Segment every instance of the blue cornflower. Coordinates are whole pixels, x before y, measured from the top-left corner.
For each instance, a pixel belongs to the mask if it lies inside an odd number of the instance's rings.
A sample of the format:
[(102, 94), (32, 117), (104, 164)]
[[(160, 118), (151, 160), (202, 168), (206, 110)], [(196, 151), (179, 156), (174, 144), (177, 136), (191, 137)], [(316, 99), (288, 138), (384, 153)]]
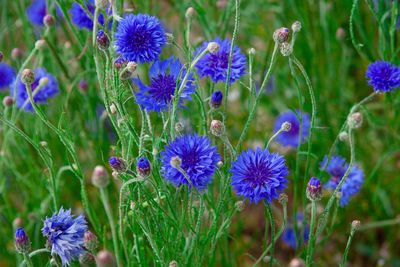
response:
[[(185, 74), (187, 70), (182, 69), (182, 65), (179, 60), (172, 57), (168, 58), (170, 59), (154, 62), (149, 71), (150, 83), (148, 86), (143, 84), (140, 79), (132, 79), (139, 86), (139, 90), (136, 94), (136, 102), (144, 109), (150, 111), (161, 112), (167, 110), (171, 102), (173, 96), (175, 92), (176, 86), (180, 87), (180, 82), (177, 86), (177, 82), (181, 72), (182, 72), (182, 78)], [(191, 100), (191, 95), (195, 90), (195, 86), (193, 78), (191, 74), (187, 81), (184, 89), (180, 96), (179, 104), (182, 105), (184, 100)]]
[(388, 62), (382, 61), (377, 61), (370, 64), (366, 72), (366, 77), (368, 80), (368, 84), (373, 87), (374, 91), (384, 93), (382, 92), (387, 92), (391, 91), (395, 88), (400, 87), (400, 68), (397, 66)]
[(120, 21), (115, 34), (115, 40), (116, 52), (124, 57), (125, 59), (139, 63), (151, 62), (157, 59), (166, 43), (165, 30), (161, 23), (156, 17), (145, 14), (139, 14), (135, 15), (131, 14), (126, 16)]
[(42, 231), (43, 235), (47, 237), (48, 243), (51, 247), (51, 255), (57, 255), (61, 258), (62, 266), (69, 265), (72, 260), (76, 259), (85, 252), (84, 247), (84, 235), (88, 227), (85, 219), (83, 215), (74, 218), (71, 214), (71, 210), (65, 210), (62, 208), (57, 212), (53, 213), (52, 217), (48, 218), (46, 217)]
[[(42, 68), (38, 68), (34, 70), (35, 75), (35, 79), (31, 86), (34, 95), (33, 100), (34, 98), (35, 103), (46, 103), (47, 99), (53, 97), (59, 93), (59, 86), (57, 81), (55, 77), (47, 72)], [(33, 107), (30, 102), (28, 96), (25, 85), (19, 77), (15, 82), (10, 89), (10, 94), (16, 99), (16, 103), (19, 108), (23, 108), (25, 112), (27, 111), (34, 112)], [(43, 78), (47, 78), (42, 80), (47, 80), (43, 85), (39, 86), (39, 81)], [(38, 92), (34, 92), (37, 88), (41, 88)]]
[(28, 237), (23, 229), (24, 228), (18, 228), (15, 233), (15, 244), (16, 250), (20, 253), (27, 253), (30, 251), (31, 247), (31, 243), (29, 237)]
[[(223, 40), (218, 38), (212, 41), (219, 44), (219, 48), (217, 52), (213, 53), (208, 53), (201, 58), (196, 65), (198, 74), (202, 77), (209, 76), (215, 83), (220, 82), (226, 82), (228, 71), (228, 63), (231, 45), (231, 41), (227, 39)], [(235, 46), (233, 52), (231, 67), (230, 79), (230, 83), (234, 82), (244, 75), (246, 71), (246, 57), (237, 46)], [(195, 52), (194, 56), (196, 56), (206, 49), (209, 43), (210, 42), (204, 42)]]
[(0, 63), (0, 90), (4, 90), (7, 87), (14, 81), (16, 74), (14, 69), (9, 65), (5, 63)]
[[(211, 181), (216, 170), (218, 161), (220, 160), (220, 156), (215, 146), (212, 146), (211, 142), (208, 137), (195, 134), (193, 135), (186, 135), (178, 137), (167, 145), (161, 155), (162, 166), (161, 171), (165, 179), (171, 182), (176, 186), (183, 184), (188, 185), (190, 189), (193, 185), (198, 191), (203, 191)], [(190, 180), (190, 182), (188, 182), (184, 175), (176, 167), (171, 165), (171, 159), (173, 160), (178, 156), (180, 160), (180, 168), (186, 173)]]
[(250, 200), (250, 202), (258, 203), (261, 199), (271, 203), (273, 199), (276, 199), (285, 187), (288, 182), (286, 178), (288, 174), (288, 169), (284, 157), (276, 153), (270, 153), (267, 149), (263, 150), (258, 148), (255, 150), (248, 150), (241, 153), (235, 162), (233, 162), (230, 171), (232, 174), (232, 185), (237, 194)]
[[(281, 239), (284, 243), (293, 249), (297, 249), (297, 241), (292, 221), (290, 219), (289, 223), (284, 230), (282, 234)], [(304, 242), (306, 243), (308, 241), (309, 237), (309, 224), (305, 225), (303, 224), (304, 218), (303, 214), (300, 212), (298, 212), (297, 217), (297, 223), (299, 231), (302, 233), (302, 237)]]
[(137, 170), (138, 174), (142, 177), (148, 177), (151, 172), (151, 166), (150, 162), (147, 158), (143, 157), (141, 157), (137, 159)]
[[(348, 176), (339, 191), (341, 194), (340, 202), (340, 206), (345, 206), (349, 201), (352, 196), (359, 192), (364, 182), (364, 172), (357, 165), (353, 165)], [(324, 159), (320, 164), (321, 168), (325, 171), (331, 175), (331, 179), (325, 185), (326, 188), (334, 190), (337, 186), (344, 175), (349, 165), (343, 157), (337, 156), (333, 156), (327, 165), (328, 158), (326, 155)]]
[(26, 11), (26, 15), (28, 16), (29, 21), (33, 24), (40, 26), (43, 26), (43, 19), (46, 14), (47, 14), (46, 1), (47, 0), (33, 0), (31, 4), (27, 9)]
[[(82, 7), (79, 3), (74, 2), (72, 5), (70, 10), (69, 10), (71, 17), (72, 22), (76, 25), (81, 29), (85, 28), (89, 30), (93, 30), (93, 18), (89, 17)], [(92, 16), (94, 15), (95, 8), (94, 1), (95, 0), (85, 0), (84, 2), (88, 11), (89, 11)], [(104, 17), (100, 12), (98, 17), (98, 21), (102, 26), (104, 23)], [(107, 7), (107, 14), (111, 12), (110, 11)]]
[[(289, 122), (291, 125), (289, 132), (282, 132), (277, 136), (275, 140), (280, 144), (284, 146), (297, 147), (299, 143), (300, 133), (300, 122), (298, 118), (300, 111), (297, 111), (297, 115), (292, 111), (287, 111), (280, 114), (277, 118), (274, 125), (274, 131), (275, 133), (281, 129), (281, 125), (285, 122)], [(310, 118), (308, 113), (302, 112), (302, 126), (301, 143), (304, 143), (306, 139), (309, 135), (310, 129)]]
[(213, 108), (217, 108), (221, 106), (223, 98), (223, 94), (220, 90), (216, 90), (218, 91), (213, 92), (210, 99), (210, 106)]

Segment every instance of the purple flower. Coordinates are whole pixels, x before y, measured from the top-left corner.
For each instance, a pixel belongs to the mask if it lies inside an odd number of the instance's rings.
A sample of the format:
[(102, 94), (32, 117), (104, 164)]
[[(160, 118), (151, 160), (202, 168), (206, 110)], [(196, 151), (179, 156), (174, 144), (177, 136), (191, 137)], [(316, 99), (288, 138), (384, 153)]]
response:
[[(292, 221), (290, 220), (283, 233), (282, 232), (281, 240), (287, 245), (293, 249), (297, 249), (297, 239), (295, 233), (294, 227)], [(298, 211), (297, 216), (297, 221), (296, 221), (299, 231), (302, 232), (302, 238), (304, 242), (307, 242), (309, 238), (309, 225), (304, 225), (304, 217), (302, 213)]]
[(223, 97), (223, 93), (221, 91), (217, 90), (218, 91), (213, 92), (210, 99), (210, 106), (213, 108), (217, 108), (221, 106), (222, 101)]
[(18, 228), (15, 233), (15, 244), (16, 250), (20, 253), (27, 253), (30, 251), (31, 247), (31, 243), (29, 237), (28, 237), (23, 229), (24, 228)]
[[(215, 83), (220, 82), (226, 82), (227, 77), (228, 73), (228, 64), (231, 45), (231, 41), (227, 39), (223, 40), (218, 38), (212, 41), (219, 44), (219, 48), (217, 52), (213, 53), (208, 53), (201, 58), (196, 65), (198, 74), (202, 77), (209, 76)], [(233, 83), (246, 73), (246, 58), (238, 47), (234, 46), (232, 58), (230, 78), (230, 83)], [(194, 57), (195, 57), (207, 48), (209, 42), (204, 42), (195, 52)]]
[[(195, 135), (186, 135), (178, 137), (167, 145), (161, 155), (161, 160), (162, 164), (161, 171), (165, 179), (177, 186), (184, 184), (188, 185), (190, 189), (193, 185), (197, 190), (201, 191), (205, 190), (208, 184), (210, 183), (217, 168), (217, 164), (220, 159), (216, 146), (212, 146), (211, 142), (208, 137)], [(180, 160), (180, 168), (183, 170), (190, 180), (189, 182), (184, 174), (174, 166), (171, 165), (171, 160), (177, 159), (177, 156)]]
[(125, 59), (139, 63), (151, 62), (157, 59), (166, 43), (166, 39), (164, 27), (156, 17), (145, 14), (131, 14), (126, 16), (120, 21), (115, 34), (115, 40), (116, 52), (124, 57)]
[[(31, 86), (34, 97), (33, 98), (35, 103), (46, 103), (49, 98), (52, 98), (59, 93), (59, 88), (58, 83), (55, 77), (47, 72), (42, 68), (38, 68), (34, 70), (35, 75), (35, 79)], [(24, 111), (28, 111), (33, 112), (33, 107), (30, 102), (28, 96), (25, 85), (19, 77), (10, 88), (10, 95), (16, 99), (16, 103), (19, 108), (23, 108)], [(46, 82), (39, 87), (39, 83), (42, 78), (44, 78), (42, 81), (46, 80)], [(40, 91), (35, 92), (38, 88)]]
[(268, 202), (272, 202), (272, 200), (278, 198), (279, 194), (286, 188), (288, 171), (284, 157), (276, 153), (270, 153), (267, 149), (263, 150), (258, 148), (255, 150), (248, 150), (241, 153), (235, 162), (233, 162), (230, 171), (232, 174), (232, 185), (237, 194), (245, 198), (250, 200), (250, 202), (258, 203), (260, 200), (264, 200)]
[(366, 77), (368, 80), (368, 84), (373, 87), (374, 91), (382, 93), (391, 91), (395, 88), (400, 87), (400, 68), (397, 66), (388, 62), (382, 61), (376, 61), (368, 66), (366, 73)]
[(46, 14), (47, 14), (46, 1), (47, 0), (33, 0), (30, 6), (27, 8), (26, 13), (30, 22), (33, 24), (40, 26), (43, 26), (43, 19)]
[(127, 165), (124, 159), (122, 158), (114, 157), (114, 156), (109, 158), (109, 164), (112, 169), (117, 172), (125, 172), (127, 169)]
[[(69, 10), (71, 17), (72, 22), (76, 25), (81, 29), (85, 28), (91, 31), (93, 28), (93, 19), (87, 14), (79, 3), (74, 2), (72, 5), (70, 10)], [(85, 0), (84, 2), (87, 9), (92, 16), (94, 16), (95, 7), (94, 2), (94, 0)], [(100, 13), (98, 17), (98, 23), (102, 25), (104, 24), (104, 16)], [(109, 8), (107, 8), (107, 9), (107, 14), (111, 13)]]
[[(300, 111), (297, 111), (297, 115), (292, 111), (288, 111), (280, 114), (277, 118), (274, 125), (274, 133), (278, 132), (281, 128), (281, 125), (285, 122), (289, 122), (291, 125), (289, 132), (282, 132), (276, 137), (276, 141), (283, 146), (297, 147), (299, 145), (300, 133), (300, 122), (298, 118)], [(301, 143), (304, 143), (309, 135), (310, 129), (310, 119), (308, 113), (303, 112), (302, 116)]]
[[(340, 193), (341, 191), (340, 206), (344, 206), (349, 203), (350, 198), (359, 192), (364, 182), (364, 173), (357, 165), (353, 165), (348, 176), (339, 191)], [(326, 188), (334, 190), (337, 186), (343, 177), (349, 165), (345, 160), (345, 159), (339, 156), (333, 156), (327, 165), (328, 159), (326, 155), (324, 159), (320, 164), (320, 165), (323, 170), (331, 175), (331, 179), (325, 185)]]
[(52, 217), (48, 218), (46, 217), (42, 231), (43, 235), (48, 238), (48, 243), (51, 247), (51, 255), (58, 255), (61, 259), (63, 266), (69, 265), (71, 262), (85, 252), (84, 247), (84, 235), (87, 230), (87, 224), (85, 218), (81, 215), (74, 218), (71, 214), (71, 210), (65, 210), (62, 208), (57, 212), (53, 213)]
[(151, 172), (151, 166), (150, 162), (147, 158), (143, 157), (141, 157), (137, 159), (137, 171), (140, 176), (145, 177), (149, 176), (149, 175)]
[(7, 87), (14, 81), (16, 74), (14, 69), (9, 65), (5, 63), (0, 63), (0, 90), (3, 90)]
[[(144, 109), (148, 111), (162, 112), (167, 110), (170, 106), (172, 98), (175, 92), (176, 87), (180, 88), (180, 81), (178, 84), (178, 79), (186, 74), (186, 71), (178, 59), (171, 57), (169, 59), (161, 61), (154, 62), (149, 71), (150, 83), (148, 86), (142, 83), (140, 79), (136, 78), (132, 81), (138, 85), (139, 90), (136, 94), (137, 103)], [(179, 104), (182, 105), (184, 100), (191, 100), (191, 95), (195, 90), (194, 80), (192, 75), (190, 75), (187, 81), (184, 89), (180, 96)]]
[(322, 196), (322, 190), (321, 183), (319, 179), (315, 177), (313, 177), (309, 180), (306, 191), (308, 199), (312, 201), (320, 200)]

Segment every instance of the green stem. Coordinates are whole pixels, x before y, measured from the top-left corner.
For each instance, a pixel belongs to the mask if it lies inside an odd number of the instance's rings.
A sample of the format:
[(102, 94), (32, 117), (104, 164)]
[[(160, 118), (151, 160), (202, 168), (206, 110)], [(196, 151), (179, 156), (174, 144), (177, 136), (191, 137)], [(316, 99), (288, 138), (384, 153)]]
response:
[(28, 267), (33, 267), (33, 264), (28, 254), (29, 253), (23, 253), (23, 257), (25, 262)]
[(273, 263), (274, 252), (275, 244), (275, 236), (274, 238), (275, 232), (275, 225), (272, 211), (271, 207), (269, 203), (265, 202), (266, 212), (271, 225), (271, 245), (270, 262), (270, 267), (272, 267)]
[(26, 265), (29, 260), (30, 262), (30, 258), (31, 258), (36, 255), (43, 253), (50, 253), (50, 251), (48, 249), (44, 248), (42, 249), (40, 249), (33, 251), (27, 255), (28, 257), (24, 259), (19, 266), (20, 267), (22, 267)]
[(400, 217), (396, 217), (398, 218), (386, 220), (375, 222), (370, 223), (363, 225), (360, 226), (359, 231), (369, 230), (370, 229), (382, 227), (396, 225), (396, 224), (400, 224)]
[(349, 252), (350, 248), (354, 235), (356, 231), (356, 228), (352, 226), (351, 229), (350, 233), (345, 250), (340, 264), (340, 267), (344, 267), (346, 264), (348, 252)]
[(308, 267), (308, 266), (312, 266), (313, 259), (312, 258), (313, 253), (315, 244), (315, 229), (316, 217), (317, 203), (316, 201), (312, 201), (311, 204), (311, 219), (310, 228), (309, 243), (307, 248), (306, 265)]
[(106, 191), (103, 187), (100, 190), (101, 201), (102, 200), (104, 208), (105, 208), (106, 214), (108, 218), (111, 230), (113, 243), (115, 252), (115, 254), (117, 261), (117, 265), (118, 267), (122, 267), (121, 262), (119, 250), (119, 244), (117, 238), (116, 228), (111, 208), (109, 202), (108, 196)]
[(265, 141), (264, 148), (267, 149), (268, 149), (271, 143), (277, 136), (283, 132), (287, 131), (281, 127), (274, 135), (272, 135), (270, 139), (266, 142)]

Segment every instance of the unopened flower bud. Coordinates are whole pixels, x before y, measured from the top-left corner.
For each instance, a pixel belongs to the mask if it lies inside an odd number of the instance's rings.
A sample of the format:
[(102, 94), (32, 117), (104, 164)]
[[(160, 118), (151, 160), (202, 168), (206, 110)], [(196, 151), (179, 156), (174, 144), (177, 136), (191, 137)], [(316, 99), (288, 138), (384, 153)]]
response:
[(348, 133), (344, 131), (342, 132), (340, 132), (339, 135), (339, 140), (343, 142), (348, 140)]
[(216, 5), (218, 9), (224, 9), (227, 5), (228, 1), (226, 0), (217, 0)]
[(39, 88), (43, 87), (48, 85), (49, 81), (48, 77), (42, 77), (44, 78), (40, 78), (39, 83)]
[(85, 92), (87, 91), (89, 86), (88, 85), (87, 81), (85, 80), (80, 80), (78, 85), (79, 89)]
[(22, 228), (18, 228), (15, 233), (15, 245), (17, 252), (22, 253), (27, 253), (30, 251), (31, 247), (31, 243), (28, 236), (27, 236), (25, 232)]
[(219, 49), (219, 44), (215, 42), (210, 42), (209, 44), (208, 42), (207, 49), (210, 53), (216, 53)]
[(340, 28), (337, 29), (336, 34), (336, 39), (339, 41), (345, 40), (344, 39), (346, 35), (346, 33), (344, 29), (340, 27)]
[(19, 48), (13, 48), (11, 52), (11, 58), (14, 60), (20, 59), (23, 55), (23, 53), (21, 49)]
[(287, 42), (283, 42), (285, 43), (281, 43), (280, 47), (280, 51), (283, 56), (290, 56), (292, 54), (293, 50), (293, 48), (291, 44)]
[(43, 24), (48, 27), (50, 27), (54, 25), (55, 24), (55, 20), (53, 16), (49, 14), (48, 14), (44, 16), (43, 19)]
[(88, 231), (85, 232), (84, 237), (84, 247), (89, 251), (92, 253), (95, 253), (98, 247), (99, 242), (97, 236), (92, 232), (88, 230)]
[(130, 205), (130, 209), (133, 210), (135, 209), (136, 205), (137, 204), (133, 201), (131, 201)]
[(145, 178), (149, 176), (151, 172), (151, 166), (150, 162), (147, 158), (143, 157), (139, 157), (137, 161), (137, 172), (141, 177)]
[(91, 179), (93, 185), (99, 188), (105, 188), (109, 183), (109, 175), (105, 167), (100, 165), (99, 165), (94, 168)]
[(309, 180), (306, 191), (307, 197), (310, 201), (318, 201), (321, 199), (322, 195), (322, 187), (319, 179), (315, 177), (313, 177)]
[(351, 225), (353, 229), (357, 231), (360, 227), (361, 226), (361, 222), (358, 220), (353, 220)]
[(292, 25), (291, 27), (293, 32), (295, 33), (300, 32), (302, 26), (300, 22), (299, 21), (295, 21)]
[(165, 35), (167, 44), (173, 44), (173, 43), (175, 39), (174, 35), (170, 33), (166, 33)]
[(97, 254), (96, 259), (97, 267), (115, 267), (116, 265), (115, 257), (114, 256), (111, 252), (106, 250), (102, 250)]
[(127, 62), (123, 57), (119, 57), (113, 61), (115, 62), (113, 63), (115, 68), (119, 70), (125, 67), (127, 63)]
[(33, 83), (35, 79), (35, 75), (33, 71), (30, 69), (25, 69), (22, 71), (21, 78), (22, 82), (25, 84), (29, 84), (29, 85)]
[(221, 121), (217, 120), (212, 120), (210, 128), (210, 132), (215, 136), (219, 137), (223, 135), (225, 132), (225, 127), (223, 123)]
[(178, 267), (178, 263), (174, 260), (170, 262), (168, 267)]
[(48, 143), (45, 141), (41, 141), (39, 142), (40, 146), (44, 148), (48, 146)]
[(182, 123), (178, 122), (175, 124), (175, 131), (179, 133), (183, 131), (184, 129), (184, 127)]
[(174, 168), (180, 168), (182, 164), (182, 160), (179, 156), (175, 156), (173, 157), (172, 157), (170, 161), (170, 165)]
[(217, 165), (220, 169), (223, 165), (223, 161), (218, 161)]
[(110, 157), (109, 162), (110, 165), (113, 170), (119, 173), (121, 173), (126, 172), (127, 168), (127, 165), (124, 159), (122, 158), (114, 157)]
[(301, 259), (299, 258), (295, 258), (291, 260), (289, 264), (289, 267), (304, 267), (306, 266), (304, 261)]
[(190, 20), (191, 19), (194, 17), (195, 13), (195, 9), (193, 7), (189, 7), (186, 11), (185, 15), (186, 19)]
[(4, 58), (4, 56), (3, 52), (0, 51), (0, 62), (2, 62)]
[(92, 265), (95, 261), (95, 259), (93, 255), (93, 254), (90, 253), (85, 251), (84, 253), (79, 256), (79, 262), (81, 265), (82, 266), (88, 266)]
[(3, 99), (3, 104), (5, 107), (9, 107), (13, 105), (14, 101), (12, 97), (10, 96), (5, 96)]
[(22, 227), (23, 222), (21, 218), (19, 217), (18, 217), (14, 219), (12, 225), (13, 223), (13, 228), (16, 229), (20, 228), (21, 227)]
[(240, 212), (244, 210), (245, 206), (245, 205), (244, 201), (237, 201), (235, 204), (235, 206), (236, 210)]
[(123, 80), (131, 79), (133, 77), (134, 73), (135, 72), (137, 67), (137, 63), (135, 62), (128, 62), (125, 68), (121, 71), (120, 75), (120, 79)]
[(102, 30), (100, 30), (97, 32), (96, 39), (96, 43), (99, 49), (105, 51), (109, 48), (110, 42), (108, 35)]
[(289, 37), (289, 29), (284, 27), (282, 27), (278, 29), (273, 33), (273, 39), (276, 43), (281, 44), (287, 41)]
[(40, 50), (44, 48), (46, 44), (46, 41), (42, 39), (38, 40), (35, 42), (35, 48), (38, 50)]
[(279, 201), (281, 204), (282, 205), (286, 205), (288, 201), (288, 197), (287, 194), (283, 193), (282, 192), (279, 196)]
[(283, 131), (288, 132), (291, 130), (291, 123), (287, 121), (286, 120), (283, 124), (282, 122), (281, 128)]
[(108, 4), (108, 0), (95, 0), (95, 7), (100, 9), (104, 9), (106, 8)]
[(255, 55), (256, 53), (256, 52), (255, 48), (252, 48), (248, 49), (248, 54), (251, 55)]
[(349, 115), (347, 122), (347, 123), (350, 128), (355, 129), (361, 127), (363, 121), (363, 117), (361, 113), (360, 112), (356, 112)]
[(214, 109), (216, 109), (220, 107), (222, 103), (223, 97), (223, 93), (221, 91), (217, 90), (218, 91), (213, 92), (210, 99), (210, 107)]

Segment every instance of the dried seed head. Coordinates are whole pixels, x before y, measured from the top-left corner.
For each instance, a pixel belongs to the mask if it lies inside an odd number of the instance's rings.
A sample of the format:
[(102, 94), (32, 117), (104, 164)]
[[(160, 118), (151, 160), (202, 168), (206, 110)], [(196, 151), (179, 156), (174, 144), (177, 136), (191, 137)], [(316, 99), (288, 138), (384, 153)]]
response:
[(211, 124), (210, 129), (211, 134), (218, 137), (222, 136), (225, 132), (225, 128), (224, 124), (221, 121), (217, 120), (212, 120)]
[(105, 188), (109, 183), (109, 175), (105, 167), (100, 165), (99, 165), (95, 167), (93, 171), (91, 180), (93, 185), (99, 188)]
[(219, 48), (219, 44), (215, 42), (210, 42), (207, 47), (207, 49), (210, 53), (214, 53), (218, 52)]
[(293, 32), (295, 33), (300, 32), (302, 25), (299, 21), (295, 21), (292, 25), (291, 27)]

